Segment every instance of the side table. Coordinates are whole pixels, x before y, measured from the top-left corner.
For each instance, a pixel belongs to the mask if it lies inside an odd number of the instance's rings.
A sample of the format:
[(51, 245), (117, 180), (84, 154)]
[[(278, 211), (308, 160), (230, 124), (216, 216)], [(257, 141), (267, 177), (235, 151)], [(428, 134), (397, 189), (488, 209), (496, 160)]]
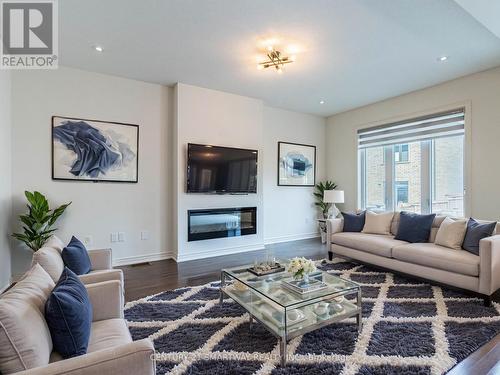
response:
[(326, 243), (327, 237), (326, 239), (327, 233), (327, 219), (320, 219), (322, 218), (318, 219), (317, 220), (321, 235), (321, 241), (323, 244)]

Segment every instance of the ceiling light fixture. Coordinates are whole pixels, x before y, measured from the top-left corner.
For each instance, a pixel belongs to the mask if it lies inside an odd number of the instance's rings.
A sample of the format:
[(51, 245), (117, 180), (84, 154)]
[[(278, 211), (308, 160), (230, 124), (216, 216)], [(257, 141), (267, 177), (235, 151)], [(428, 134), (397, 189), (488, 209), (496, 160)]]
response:
[(438, 58), (438, 61), (443, 62), (447, 61), (449, 57), (447, 56), (442, 56)]
[(97, 52), (103, 52), (103, 47), (98, 45), (97, 45), (93, 47)]
[(266, 54), (268, 59), (264, 61), (257, 64), (257, 69), (261, 70), (267, 68), (274, 67), (278, 74), (282, 74), (284, 65), (291, 63), (295, 61), (295, 56), (287, 57), (289, 56), (282, 56), (282, 53), (280, 51), (276, 50), (271, 46), (268, 46), (267, 49), (268, 53)]
[(319, 103), (320, 104), (325, 104), (325, 101), (324, 100), (320, 100)]

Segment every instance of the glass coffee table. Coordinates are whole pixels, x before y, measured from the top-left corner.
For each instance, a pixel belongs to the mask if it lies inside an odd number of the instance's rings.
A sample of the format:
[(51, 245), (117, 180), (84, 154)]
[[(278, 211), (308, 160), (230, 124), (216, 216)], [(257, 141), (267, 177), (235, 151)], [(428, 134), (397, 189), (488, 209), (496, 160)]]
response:
[[(282, 366), (286, 365), (287, 353), (287, 342), (296, 337), (348, 318), (355, 316), (359, 332), (362, 326), (361, 286), (356, 283), (322, 271), (318, 271), (310, 275), (310, 280), (320, 280), (327, 285), (323, 289), (302, 295), (285, 287), (283, 282), (293, 280), (292, 274), (286, 272), (282, 272), (264, 276), (257, 276), (247, 270), (251, 265), (221, 270), (220, 302), (222, 303), (225, 294), (244, 308), (250, 314), (250, 324), (255, 319), (267, 328), (280, 341), (280, 357)], [(347, 295), (353, 295), (354, 299), (347, 299)]]

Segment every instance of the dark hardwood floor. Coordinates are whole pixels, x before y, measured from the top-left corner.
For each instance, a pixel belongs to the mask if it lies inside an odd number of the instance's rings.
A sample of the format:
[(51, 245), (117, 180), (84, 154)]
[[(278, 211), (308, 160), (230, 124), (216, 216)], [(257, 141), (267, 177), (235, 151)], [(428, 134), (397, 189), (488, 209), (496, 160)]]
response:
[[(167, 260), (138, 265), (121, 267), (124, 272), (126, 302), (164, 291), (186, 286), (201, 285), (220, 278), (220, 269), (245, 264), (251, 264), (256, 259), (264, 260), (268, 250), (272, 251), (273, 256), (279, 259), (288, 258), (296, 256), (304, 256), (311, 259), (322, 259), (328, 257), (326, 245), (321, 244), (319, 239), (311, 239), (270, 245), (264, 250), (178, 263), (172, 260)], [(500, 375), (500, 334), (453, 368), (447, 375)], [(500, 301), (500, 291), (495, 294), (495, 301)]]
[(178, 263), (172, 260), (166, 260), (132, 266), (120, 267), (124, 270), (125, 286), (125, 295), (126, 301), (134, 300), (163, 291), (185, 286), (191, 286), (200, 285), (220, 278), (220, 269), (245, 264), (251, 264), (255, 259), (264, 260), (266, 256), (266, 252), (270, 250), (274, 257), (283, 259), (301, 255), (311, 259), (320, 259), (327, 258), (327, 246), (321, 244), (318, 238), (270, 245), (264, 250), (210, 258)]

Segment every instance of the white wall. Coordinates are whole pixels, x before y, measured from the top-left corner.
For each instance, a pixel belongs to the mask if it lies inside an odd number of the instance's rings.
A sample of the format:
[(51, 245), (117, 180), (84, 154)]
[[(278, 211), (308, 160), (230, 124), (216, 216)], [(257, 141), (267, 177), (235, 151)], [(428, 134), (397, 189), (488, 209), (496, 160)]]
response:
[[(311, 188), (288, 188), (276, 186), (277, 144), (279, 140), (317, 145), (317, 179), (324, 178), (325, 118), (265, 107), (260, 100), (182, 84), (172, 88), (63, 67), (54, 71), (21, 71), (12, 73), (12, 184), (14, 217), (25, 211), (24, 190), (37, 190), (47, 195), (53, 206), (74, 201), (58, 224), (58, 233), (66, 242), (73, 234), (83, 239), (89, 235), (94, 239), (89, 248), (112, 247), (115, 265), (173, 257), (183, 260), (263, 248), (264, 243), (314, 236), (317, 232)], [(53, 115), (140, 124), (139, 184), (52, 181), (51, 176), (51, 119)], [(185, 194), (186, 146), (188, 142), (203, 143), (257, 149), (259, 153), (258, 193), (242, 196)], [(192, 208), (231, 207), (255, 205), (258, 209), (258, 234), (237, 238), (187, 242), (187, 210)], [(19, 275), (29, 267), (32, 253), (16, 242), (12, 263), (13, 275)], [(110, 243), (110, 232), (125, 232), (126, 242)], [(150, 240), (139, 240), (142, 229), (150, 232)], [(17, 220), (11, 219), (9, 231), (20, 229)]]
[[(325, 146), (326, 120), (321, 117), (309, 115), (267, 107), (259, 100), (179, 83), (176, 87), (175, 104), (176, 109), (174, 130), (176, 162), (176, 188), (174, 200), (176, 205), (176, 237), (177, 259), (180, 261), (217, 255), (240, 252), (263, 248), (265, 243), (307, 238), (318, 236), (318, 229), (316, 221), (317, 211), (313, 203), (312, 188), (304, 187), (277, 187), (277, 141), (285, 141), (317, 145), (317, 181), (325, 177)], [(257, 194), (239, 195), (222, 195), (186, 194), (186, 148), (188, 143), (195, 143), (254, 149), (258, 150), (258, 183)], [(187, 242), (187, 209), (241, 207), (244, 206), (257, 206), (257, 234), (239, 237)]]
[[(238, 147), (258, 150), (258, 157), (262, 159), (262, 144), (263, 136), (262, 129), (263, 103), (259, 100), (179, 83), (176, 87), (176, 120), (174, 133), (177, 146), (176, 152), (177, 178), (176, 184), (177, 220), (177, 260), (181, 261), (218, 255), (246, 251), (263, 248), (264, 244), (263, 229), (263, 204), (262, 161), (258, 162), (257, 193), (245, 195), (230, 195), (186, 194), (186, 152), (188, 143), (210, 144), (219, 146)], [(257, 234), (238, 237), (214, 239), (201, 241), (187, 242), (187, 209), (242, 207), (257, 207)]]
[[(13, 73), (13, 150), (12, 154), (14, 209), (16, 215), (25, 210), (23, 191), (36, 189), (47, 195), (52, 205), (74, 201), (58, 224), (60, 236), (67, 242), (72, 234), (82, 237), (89, 235), (93, 236), (93, 248), (112, 246), (115, 263), (129, 263), (166, 257), (170, 248), (171, 230), (170, 171), (169, 120), (172, 96), (172, 88), (62, 67), (53, 71), (21, 71)], [(52, 181), (51, 176), (51, 119), (53, 115), (85, 118), (130, 123), (140, 125), (139, 184), (110, 183), (72, 182)], [(22, 272), (29, 266), (31, 251), (17, 247), (14, 252), (13, 269), (14, 274)], [(110, 232), (125, 231), (126, 242), (110, 244)], [(150, 240), (140, 241), (140, 230), (149, 230)]]
[(12, 214), (11, 205), (12, 204), (11, 197), (11, 71), (0, 71), (0, 175), (1, 173), (0, 182), (0, 292), (4, 290), (10, 283), (11, 273), (10, 234), (10, 222)]
[(263, 157), (264, 177), (264, 216), (265, 220), (264, 233), (264, 242), (271, 243), (318, 236), (318, 226), (316, 220), (318, 216), (318, 211), (314, 205), (313, 187), (295, 187), (277, 186), (278, 162), (277, 164), (278, 141), (316, 145), (316, 182), (324, 180), (326, 170), (325, 166), (326, 126), (325, 118), (269, 107), (264, 107), (264, 153)]
[(498, 220), (500, 213), (500, 200), (499, 196), (500, 176), (498, 172), (498, 163), (500, 159), (500, 67), (454, 80), (429, 88), (404, 95), (357, 109), (332, 116), (327, 120), (327, 159), (328, 177), (336, 181), (346, 192), (346, 209), (355, 209), (357, 205), (357, 159), (356, 130), (374, 123), (412, 116), (425, 112), (430, 112), (455, 105), (470, 105), (470, 133), (467, 137), (468, 147), (470, 152), (469, 169), (469, 179), (470, 183), (468, 187), (470, 215), (481, 219)]

